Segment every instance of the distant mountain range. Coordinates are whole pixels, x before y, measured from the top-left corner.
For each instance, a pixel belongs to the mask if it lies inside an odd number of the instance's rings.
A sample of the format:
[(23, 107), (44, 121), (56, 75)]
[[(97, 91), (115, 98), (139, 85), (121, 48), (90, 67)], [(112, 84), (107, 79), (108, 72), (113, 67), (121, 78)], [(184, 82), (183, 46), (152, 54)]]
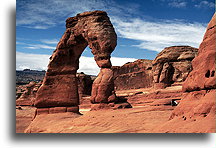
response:
[[(23, 69), (25, 70), (16, 70), (16, 85), (22, 85), (29, 84), (31, 81), (38, 82), (42, 81), (45, 75), (46, 71), (44, 70), (41, 71), (28, 69)], [(97, 76), (91, 75), (87, 75), (90, 76), (93, 81)], [(76, 73), (79, 74), (85, 74), (82, 72), (80, 73)]]

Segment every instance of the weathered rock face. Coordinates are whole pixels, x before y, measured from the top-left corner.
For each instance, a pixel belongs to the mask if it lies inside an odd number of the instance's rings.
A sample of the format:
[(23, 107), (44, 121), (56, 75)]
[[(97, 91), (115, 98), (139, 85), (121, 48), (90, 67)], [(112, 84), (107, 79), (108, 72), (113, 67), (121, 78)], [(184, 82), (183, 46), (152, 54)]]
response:
[[(93, 103), (99, 102), (104, 103), (108, 103), (109, 98), (114, 98), (111, 96), (115, 95), (114, 90), (113, 75), (113, 71), (109, 68), (102, 68), (98, 76), (95, 80), (93, 84), (92, 90), (91, 101)], [(110, 95), (111, 94), (113, 95)]]
[(191, 62), (197, 54), (198, 50), (199, 49), (188, 46), (171, 46), (173, 47), (168, 47), (158, 54), (156, 58), (154, 59), (152, 63), (153, 65), (154, 84), (155, 88), (163, 88), (167, 86), (170, 86), (171, 84), (185, 81), (185, 80), (192, 69), (192, 65)]
[(215, 49), (216, 51), (215, 44), (215, 15), (214, 15), (211, 21), (208, 25), (206, 32), (204, 36), (203, 41), (200, 45), (198, 53), (198, 55), (192, 62), (193, 70), (188, 77), (183, 85), (183, 91), (190, 91), (208, 89), (215, 89), (216, 86), (215, 81)]
[[(202, 127), (203, 131), (200, 132), (215, 132), (215, 91), (216, 87), (215, 76), (215, 64), (216, 48), (215, 44), (216, 38), (215, 32), (216, 20), (216, 15), (214, 15), (208, 26), (202, 42), (199, 47), (198, 56), (194, 58), (192, 62), (193, 70), (189, 75), (183, 84), (183, 91), (187, 92), (180, 103), (173, 112), (170, 119), (181, 117), (185, 120), (194, 121), (201, 123), (202, 121), (205, 125), (205, 128)], [(200, 128), (200, 124), (196, 124), (196, 128), (198, 129)]]
[(57, 46), (57, 48), (54, 52), (50, 59), (47, 72), (42, 85), (38, 91), (36, 100), (35, 105), (38, 109), (39, 112), (46, 112), (50, 113), (50, 108), (54, 107), (56, 111), (51, 111), (54, 112), (58, 111), (58, 107), (60, 107), (61, 112), (67, 111), (74, 112), (78, 112), (79, 98), (78, 91), (78, 87), (76, 75), (77, 70), (79, 67), (79, 59), (82, 53), (88, 44), (92, 51), (95, 60), (97, 64), (101, 69), (101, 71), (97, 79), (93, 82), (91, 102), (96, 103), (108, 103), (108, 100), (110, 97), (114, 100), (113, 96), (115, 96), (114, 90), (113, 73), (111, 67), (110, 55), (116, 46), (117, 36), (106, 12), (102, 11), (93, 11), (91, 12), (86, 12), (79, 14), (78, 13), (75, 17), (71, 17), (66, 20), (66, 30), (60, 41)]
[(91, 93), (93, 81), (91, 77), (92, 76), (87, 75), (83, 73), (79, 73), (75, 76), (77, 77), (78, 85), (78, 93), (80, 98), (83, 96), (87, 95), (91, 95)]
[(152, 60), (151, 60), (140, 59), (133, 62), (127, 63), (122, 66), (113, 66), (112, 68), (114, 72), (114, 81), (115, 89), (117, 90), (121, 90), (134, 89), (151, 87), (153, 83), (152, 64)]
[(17, 98), (16, 102), (16, 105), (25, 106), (33, 106), (36, 96), (36, 94), (38, 90), (42, 83), (41, 82), (37, 83), (32, 81), (32, 82), (29, 83), (29, 84), (17, 87), (17, 90), (16, 95), (17, 93), (16, 100)]

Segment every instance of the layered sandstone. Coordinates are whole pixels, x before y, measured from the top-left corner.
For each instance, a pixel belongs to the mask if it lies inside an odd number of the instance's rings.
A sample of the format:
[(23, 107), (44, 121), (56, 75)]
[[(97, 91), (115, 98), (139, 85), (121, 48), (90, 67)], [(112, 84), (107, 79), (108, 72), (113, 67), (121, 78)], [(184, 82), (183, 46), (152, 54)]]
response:
[(172, 84), (177, 83), (181, 83), (185, 80), (192, 69), (192, 64), (191, 62), (197, 54), (198, 50), (199, 49), (188, 46), (172, 46), (166, 48), (158, 54), (156, 58), (152, 61), (153, 67), (153, 75), (154, 84), (155, 88), (164, 88), (171, 85)]
[(112, 68), (114, 72), (114, 81), (115, 89), (118, 90), (126, 90), (131, 89), (146, 88), (151, 87), (153, 83), (152, 62), (152, 60), (140, 59), (139, 60), (135, 60), (137, 61), (127, 63), (122, 66), (113, 66)]
[(183, 91), (188, 92), (182, 101), (182, 103), (176, 109), (173, 113), (172, 118), (175, 116), (183, 115), (186, 117), (191, 118), (195, 116), (204, 116), (202, 117), (210, 116), (211, 114), (215, 115), (215, 91), (216, 87), (215, 76), (215, 61), (216, 51), (215, 40), (216, 42), (215, 31), (216, 21), (215, 19), (216, 15), (214, 15), (212, 19), (208, 25), (206, 32), (204, 36), (203, 41), (200, 45), (198, 55), (192, 62), (193, 70), (189, 75), (185, 82), (183, 84)]
[(216, 100), (215, 91), (216, 87), (215, 76), (215, 64), (216, 48), (215, 44), (216, 38), (215, 31), (216, 21), (215, 19), (216, 15), (214, 15), (208, 26), (202, 42), (199, 47), (198, 55), (194, 59), (192, 62), (193, 69), (183, 84), (183, 90), (185, 93), (179, 105), (175, 109), (172, 113), (171, 117), (169, 122), (162, 127), (166, 132), (176, 132), (175, 128), (180, 124), (182, 125), (177, 132), (201, 132), (203, 133), (216, 132), (215, 121), (216, 123), (215, 112), (215, 105)]

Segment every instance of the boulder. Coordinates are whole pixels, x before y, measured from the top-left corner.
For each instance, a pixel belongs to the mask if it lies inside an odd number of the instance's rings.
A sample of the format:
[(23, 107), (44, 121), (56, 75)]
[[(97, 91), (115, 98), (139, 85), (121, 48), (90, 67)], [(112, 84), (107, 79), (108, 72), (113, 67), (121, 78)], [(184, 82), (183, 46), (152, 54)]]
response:
[(131, 89), (146, 88), (150, 87), (153, 85), (153, 81), (152, 64), (152, 60), (140, 59), (139, 60), (135, 60), (137, 61), (127, 63), (122, 66), (113, 66), (112, 68), (114, 72), (114, 81), (115, 89), (118, 90), (126, 90)]
[(172, 46), (166, 48), (158, 54), (156, 58), (152, 61), (153, 67), (153, 73), (154, 87), (157, 88), (164, 88), (173, 84), (181, 83), (184, 82), (188, 75), (192, 70), (192, 64), (191, 62), (197, 54), (198, 50), (199, 49), (188, 46)]

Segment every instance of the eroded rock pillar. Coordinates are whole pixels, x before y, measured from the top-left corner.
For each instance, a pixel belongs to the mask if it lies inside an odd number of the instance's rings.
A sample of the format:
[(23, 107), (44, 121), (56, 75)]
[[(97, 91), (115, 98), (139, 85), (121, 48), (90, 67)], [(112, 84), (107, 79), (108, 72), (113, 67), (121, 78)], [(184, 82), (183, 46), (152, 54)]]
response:
[(111, 68), (101, 68), (100, 72), (98, 76), (95, 80), (92, 87), (91, 101), (93, 104), (98, 103), (108, 103), (117, 101), (117, 98), (115, 94), (114, 87), (113, 72)]
[(75, 28), (67, 28), (59, 43), (58, 42), (57, 48), (53, 54), (50, 58), (50, 61), (42, 86), (38, 89), (35, 105), (37, 108), (37, 114), (43, 114), (70, 112), (79, 113), (79, 106), (78, 108), (79, 103), (78, 86), (77, 81), (76, 74), (79, 67), (79, 59), (81, 54), (86, 47), (87, 43), (85, 39), (81, 37), (77, 38), (76, 34), (74, 34), (73, 29)]

